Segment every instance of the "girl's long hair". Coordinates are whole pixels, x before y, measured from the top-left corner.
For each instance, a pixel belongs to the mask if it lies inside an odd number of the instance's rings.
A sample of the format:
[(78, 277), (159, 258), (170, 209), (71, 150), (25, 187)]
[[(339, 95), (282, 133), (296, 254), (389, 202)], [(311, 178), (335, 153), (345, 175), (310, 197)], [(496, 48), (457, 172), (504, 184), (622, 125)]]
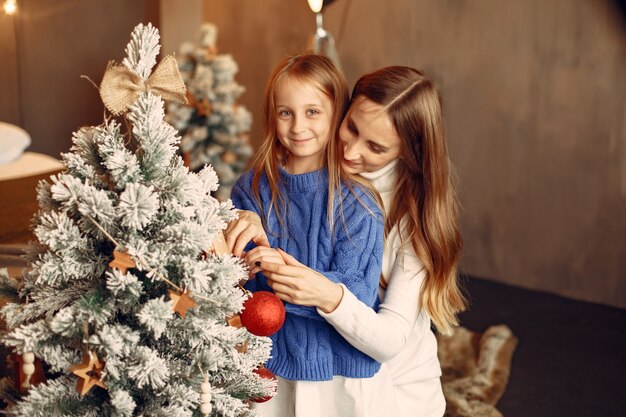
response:
[(445, 137), (441, 97), (435, 85), (421, 71), (408, 67), (395, 66), (383, 68), (364, 76), (357, 82), (352, 94), (352, 99), (362, 96), (385, 107), (401, 140), (400, 153), (396, 169), (397, 174), (393, 197), (385, 222), (385, 235), (397, 226), (404, 241), (409, 241), (425, 269), (426, 275), (420, 294), (420, 304), (427, 312), (440, 333), (449, 335), (458, 323), (457, 314), (465, 309), (466, 303), (458, 282), (458, 266), (462, 244), (462, 240), (458, 226), (458, 206)]
[[(284, 225), (285, 202), (279, 187), (279, 167), (284, 165), (288, 156), (287, 151), (277, 137), (277, 115), (275, 99), (275, 93), (280, 82), (291, 77), (299, 81), (312, 84), (331, 100), (333, 113), (331, 118), (330, 135), (325, 151), (324, 165), (328, 172), (328, 202), (327, 206), (328, 220), (332, 230), (334, 223), (334, 214), (335, 196), (340, 196), (337, 200), (341, 206), (340, 192), (342, 183), (352, 189), (351, 184), (357, 184), (369, 191), (375, 199), (378, 195), (369, 184), (359, 177), (345, 172), (340, 164), (339, 147), (337, 136), (340, 124), (346, 112), (348, 104), (349, 92), (345, 78), (329, 58), (316, 54), (300, 54), (287, 57), (279, 63), (271, 75), (264, 92), (263, 104), (264, 140), (249, 165), (253, 171), (252, 188), (253, 195), (259, 206), (263, 223), (266, 229), (270, 233), (266, 216), (271, 210), (275, 211), (278, 221)], [(262, 207), (259, 187), (262, 174), (266, 176), (271, 192), (270, 207)]]

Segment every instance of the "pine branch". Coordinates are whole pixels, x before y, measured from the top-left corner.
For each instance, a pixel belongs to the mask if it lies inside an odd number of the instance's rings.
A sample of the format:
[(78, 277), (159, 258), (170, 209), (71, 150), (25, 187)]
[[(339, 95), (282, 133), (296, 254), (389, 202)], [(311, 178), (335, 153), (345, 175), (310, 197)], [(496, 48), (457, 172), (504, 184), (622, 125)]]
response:
[(83, 281), (72, 286), (63, 288), (45, 287), (40, 287), (37, 291), (33, 292), (27, 304), (17, 304), (11, 303), (4, 306), (0, 312), (6, 322), (9, 329), (13, 329), (24, 323), (31, 322), (42, 317), (51, 315), (74, 302), (93, 287), (93, 283)]
[(231, 396), (220, 389), (216, 389), (212, 391), (214, 411), (218, 416), (227, 417), (241, 417), (254, 415), (246, 403), (240, 399)]
[(149, 76), (154, 65), (160, 49), (159, 41), (160, 37), (157, 29), (150, 24), (146, 25), (140, 24), (134, 29), (131, 35), (131, 39), (126, 48), (127, 57), (122, 61), (124, 65), (145, 79)]
[[(240, 261), (230, 256), (202, 255), (235, 214), (231, 202), (219, 203), (212, 195), (219, 187), (216, 171), (208, 167), (198, 173), (190, 173), (177, 154), (178, 133), (164, 121), (163, 99), (145, 91), (126, 113), (124, 133), (118, 121), (108, 120), (98, 127), (81, 128), (74, 134), (71, 152), (63, 155), (66, 171), (51, 178), (51, 183), (42, 182), (38, 187), (39, 210), (34, 227), (39, 242), (30, 242), (26, 257), (30, 267), (25, 271), (21, 285), (0, 271), (0, 293), (18, 293), (24, 304), (10, 303), (1, 310), (10, 330), (2, 341), (19, 353), (29, 350), (46, 363), (50, 379), (10, 406), (7, 415), (67, 417), (199, 416), (199, 369), (216, 388), (215, 415), (231, 416), (249, 414), (244, 399), (267, 392), (267, 383), (251, 372), (270, 355), (271, 339), (252, 336), (245, 330), (226, 326), (225, 317), (241, 310), (245, 297), (235, 286), (248, 272)], [(139, 25), (133, 33), (123, 65), (145, 78), (149, 76), (159, 50), (158, 31), (150, 25)], [(76, 378), (67, 371), (89, 349), (105, 362), (106, 391), (97, 387), (81, 398), (74, 389)], [(167, 289), (189, 290), (198, 304), (189, 310), (184, 319), (173, 313)], [(217, 60), (223, 71), (215, 76), (225, 84), (214, 92), (227, 103), (237, 89), (224, 75), (233, 69), (233, 60)], [(128, 270), (109, 267), (112, 251), (125, 249), (135, 262)], [(234, 113), (232, 108), (217, 106), (223, 122)], [(242, 354), (237, 347), (248, 342), (248, 352)]]
[(91, 415), (95, 416), (98, 409), (97, 404), (90, 403), (87, 399), (79, 396), (75, 388), (75, 378), (66, 376), (51, 380), (30, 389), (27, 395), (5, 412), (6, 416), (17, 417), (31, 416), (34, 417), (60, 417), (83, 416)]
[(8, 302), (19, 302), (19, 291), (21, 283), (18, 279), (9, 276), (7, 269), (2, 268), (0, 271), (0, 298), (4, 299)]
[(176, 152), (176, 144), (180, 141), (174, 128), (163, 120), (164, 116), (163, 101), (160, 97), (150, 93), (143, 93), (136, 103), (132, 105), (128, 114), (128, 119), (133, 125), (132, 133), (138, 144), (138, 155), (143, 176), (148, 181), (156, 180), (166, 175), (169, 162), (174, 156)]

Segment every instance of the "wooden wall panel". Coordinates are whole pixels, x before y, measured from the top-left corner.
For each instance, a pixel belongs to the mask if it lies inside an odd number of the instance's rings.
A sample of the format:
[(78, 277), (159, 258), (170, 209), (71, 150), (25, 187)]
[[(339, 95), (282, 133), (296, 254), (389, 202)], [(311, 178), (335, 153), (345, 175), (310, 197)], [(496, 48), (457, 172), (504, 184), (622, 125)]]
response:
[(21, 116), (18, 104), (18, 85), (19, 79), (18, 72), (16, 42), (15, 37), (16, 29), (16, 21), (14, 17), (7, 15), (4, 12), (0, 12), (0, 92), (0, 121), (6, 122), (18, 125), (21, 125)]
[(204, 0), (203, 21), (216, 24), (218, 28), (218, 38), (217, 45), (220, 53), (232, 54), (240, 69), (236, 78), (247, 90), (238, 101), (250, 110), (254, 117), (251, 135), (253, 143), (258, 144), (262, 137), (261, 114), (261, 100), (266, 82), (275, 65), (287, 55), (299, 52), (305, 48), (314, 30), (315, 22), (306, 1), (265, 0), (260, 2), (250, 0), (234, 1)]
[[(424, 68), (439, 84), (443, 92), (451, 156), (460, 176), (465, 244), (463, 268), (468, 273), (511, 284), (544, 290), (580, 299), (626, 307), (626, 111), (626, 23), (618, 2), (610, 0), (501, 1), (419, 0), (337, 0), (325, 13), (325, 25), (335, 36), (346, 77), (351, 85), (360, 74), (384, 65), (403, 64)], [(130, 31), (140, 21), (155, 20), (159, 15), (164, 23), (173, 11), (155, 6), (155, 0), (140, 2), (94, 0), (72, 1), (21, 0), (17, 32), (10, 27), (8, 17), (0, 15), (0, 119), (24, 126), (34, 140), (30, 149), (56, 156), (69, 148), (71, 133), (82, 125), (102, 122), (102, 107), (96, 90), (79, 75), (86, 74), (98, 83), (108, 59), (121, 59)], [(202, 0), (202, 19), (219, 25), (219, 51), (232, 54), (241, 68), (237, 80), (248, 89), (240, 101), (254, 113), (253, 139), (257, 142), (261, 136), (260, 105), (263, 88), (272, 68), (284, 55), (303, 50), (313, 32), (315, 19), (304, 1)], [(164, 28), (164, 45), (172, 49), (196, 30), (197, 15)]]
[(188, 41), (196, 42), (199, 26), (203, 20), (202, 11), (202, 0), (185, 0), (182, 8), (180, 0), (160, 0), (160, 29), (162, 37), (162, 53), (167, 55), (177, 53), (181, 43)]
[[(626, 307), (626, 111), (626, 24), (619, 2), (608, 0), (503, 1), (417, 0), (337, 0), (325, 13), (325, 25), (337, 38), (341, 60), (350, 85), (361, 74), (385, 65), (404, 64), (424, 68), (439, 84), (444, 96), (446, 123), (451, 156), (461, 179), (462, 224), (465, 241), (463, 269), (469, 274), (580, 299)], [(248, 90), (241, 100), (255, 115), (254, 138), (260, 139), (259, 110), (263, 87), (272, 68), (283, 55), (301, 49), (313, 31), (314, 20), (304, 1), (204, 0), (204, 19), (220, 26), (219, 48), (233, 54), (241, 68), (238, 79)]]
[[(124, 49), (134, 25), (158, 17), (159, 0), (132, 1), (118, 0), (58, 0), (54, 1), (38, 0), (19, 0), (18, 13), (14, 16), (18, 23), (15, 39), (4, 23), (6, 17), (2, 15), (2, 27), (0, 31), (0, 55), (3, 59), (0, 68), (0, 86), (14, 86), (16, 93), (9, 87), (5, 97), (4, 88), (0, 102), (0, 117), (4, 119), (13, 118), (32, 136), (32, 144), (29, 150), (58, 157), (60, 152), (66, 152), (70, 146), (72, 133), (81, 126), (99, 124), (103, 119), (103, 108), (97, 89), (79, 76), (86, 75), (98, 84), (109, 59), (121, 60), (124, 56)], [(20, 68), (19, 77), (11, 72), (10, 68)], [(9, 53), (11, 47), (17, 48), (17, 55)]]

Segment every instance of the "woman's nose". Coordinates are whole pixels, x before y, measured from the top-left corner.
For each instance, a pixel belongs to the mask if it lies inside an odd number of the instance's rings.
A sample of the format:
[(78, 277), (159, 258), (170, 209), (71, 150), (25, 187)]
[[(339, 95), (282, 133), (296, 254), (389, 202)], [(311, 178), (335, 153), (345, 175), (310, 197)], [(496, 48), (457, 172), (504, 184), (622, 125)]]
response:
[(353, 160), (357, 159), (360, 155), (359, 147), (357, 143), (354, 141), (347, 140), (347, 141), (342, 140), (343, 147), (344, 153), (344, 157), (349, 160)]

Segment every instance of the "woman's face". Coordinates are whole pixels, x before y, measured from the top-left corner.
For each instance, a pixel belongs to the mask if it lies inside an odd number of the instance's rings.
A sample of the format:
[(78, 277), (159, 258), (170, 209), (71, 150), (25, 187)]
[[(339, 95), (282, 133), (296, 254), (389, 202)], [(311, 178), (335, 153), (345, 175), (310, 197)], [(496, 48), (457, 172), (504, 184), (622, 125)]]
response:
[(352, 103), (340, 127), (339, 134), (340, 141), (343, 148), (343, 156), (342, 165), (348, 173), (357, 174), (363, 172), (370, 172), (375, 171), (383, 167), (393, 160), (399, 157), (401, 140), (394, 127), (391, 119), (384, 107), (360, 95)]

